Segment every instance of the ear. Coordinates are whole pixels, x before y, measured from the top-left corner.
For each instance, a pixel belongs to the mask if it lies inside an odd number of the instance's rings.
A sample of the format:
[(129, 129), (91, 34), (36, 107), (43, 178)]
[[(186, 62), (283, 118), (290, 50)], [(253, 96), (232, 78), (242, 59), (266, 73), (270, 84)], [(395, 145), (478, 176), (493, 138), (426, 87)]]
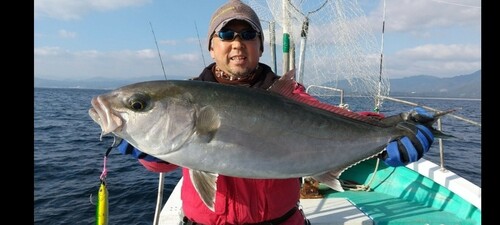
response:
[(209, 53), (210, 53), (212, 59), (215, 59), (215, 53), (213, 49), (213, 47), (210, 47)]

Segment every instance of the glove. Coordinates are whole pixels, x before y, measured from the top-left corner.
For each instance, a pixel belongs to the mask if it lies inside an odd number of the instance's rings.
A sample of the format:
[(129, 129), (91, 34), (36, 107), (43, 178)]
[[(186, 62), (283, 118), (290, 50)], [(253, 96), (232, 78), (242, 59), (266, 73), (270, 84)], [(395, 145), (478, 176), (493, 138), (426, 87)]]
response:
[[(411, 131), (412, 135), (402, 137), (389, 143), (386, 148), (386, 152), (382, 154), (382, 158), (387, 165), (395, 167), (399, 166), (403, 166), (409, 163), (418, 161), (430, 148), (435, 138), (429, 128), (421, 124), (400, 123), (399, 126)], [(414, 122), (425, 122), (433, 120), (433, 116), (422, 108), (418, 107), (407, 113), (410, 115), (407, 120), (411, 120)]]
[(177, 166), (142, 152), (138, 149), (131, 145), (126, 141), (122, 140), (118, 145), (116, 148), (124, 155), (128, 155), (129, 154), (133, 156), (135, 158), (148, 170), (152, 172), (158, 172), (156, 173), (165, 172), (169, 172), (177, 168)]
[(138, 149), (128, 143), (127, 141), (123, 140), (117, 145), (119, 146), (116, 147), (121, 154), (126, 155), (130, 154), (131, 155), (135, 158), (137, 159), (141, 159), (150, 162), (163, 162), (163, 161), (157, 158), (142, 152)]

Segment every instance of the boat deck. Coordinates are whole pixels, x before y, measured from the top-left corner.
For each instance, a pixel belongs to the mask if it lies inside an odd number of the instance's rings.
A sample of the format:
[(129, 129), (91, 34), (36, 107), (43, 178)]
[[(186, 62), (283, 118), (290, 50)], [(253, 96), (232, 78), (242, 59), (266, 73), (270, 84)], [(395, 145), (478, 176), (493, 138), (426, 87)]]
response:
[(180, 197), (181, 195), (182, 177), (178, 182), (167, 201), (164, 205), (161, 211), (159, 219), (158, 224), (163, 225), (182, 225), (182, 220), (183, 216), (182, 209), (182, 201)]
[(365, 214), (356, 207), (352, 202), (345, 198), (322, 198), (320, 199), (301, 199), (301, 206), (306, 216), (310, 221), (312, 225), (369, 225), (374, 224), (372, 220)]
[[(382, 224), (392, 225), (403, 224), (433, 224), (437, 221), (441, 224), (475, 224), (474, 221), (469, 221), (458, 218), (451, 213), (442, 211), (421, 205), (417, 203), (413, 203), (385, 194), (370, 192), (348, 191), (342, 192), (326, 191), (325, 198), (317, 199), (301, 199), (301, 206), (304, 212), (313, 225), (359, 225)], [(182, 216), (182, 203), (180, 198), (169, 198), (167, 203), (160, 216), (160, 224), (180, 224)], [(180, 189), (181, 185), (177, 185), (171, 195), (176, 196), (180, 196)]]
[[(326, 198), (316, 199), (301, 199), (301, 206), (307, 218), (311, 221), (312, 225), (360, 225), (383, 224), (391, 225), (404, 224), (434, 224), (440, 222), (437, 224), (475, 224), (474, 221), (469, 221), (458, 218), (451, 213), (442, 211), (421, 205), (417, 203), (413, 203), (406, 201), (384, 194), (368, 192), (345, 191), (347, 192), (332, 192), (326, 195)], [(169, 198), (169, 201), (176, 201), (167, 203), (160, 217), (160, 224), (180, 224), (182, 216), (181, 201), (177, 198)], [(180, 191), (179, 184), (172, 194), (175, 195), (177, 191)]]
[[(412, 202), (386, 194), (373, 192), (355, 191), (350, 191), (340, 192), (330, 191), (323, 199), (304, 199), (300, 202), (305, 206), (309, 200), (316, 200), (310, 204), (318, 204), (318, 200), (326, 202), (316, 206), (321, 208), (314, 211), (307, 210), (306, 214), (313, 224), (375, 224), (381, 225), (418, 224), (459, 224), (463, 225), (470, 224), (477, 224), (473, 220), (458, 218), (455, 214), (427, 206), (416, 202)], [(339, 211), (345, 211), (345, 213), (332, 213), (332, 205)], [(323, 214), (330, 213), (329, 218), (321, 218), (321, 211)], [(339, 199), (345, 199), (350, 204), (339, 203)], [(325, 222), (330, 220), (330, 223)]]
[[(318, 199), (301, 199), (301, 206), (312, 225), (340, 224), (361, 225), (375, 224), (379, 225), (428, 224), (457, 224), (464, 225), (481, 224), (481, 211), (471, 203), (480, 202), (480, 194), (479, 200), (468, 201), (426, 177), (419, 176), (417, 172), (403, 167), (393, 168), (379, 165), (376, 175), (371, 183), (371, 191), (355, 191), (349, 190), (342, 192), (335, 191), (321, 184), (319, 190), (323, 197)], [(161, 225), (172, 225), (179, 224), (182, 219), (182, 202), (180, 198), (180, 192), (182, 181), (179, 181), (165, 204), (159, 219)], [(367, 160), (344, 172), (340, 178), (360, 184), (367, 184), (372, 176), (375, 160)], [(458, 176), (452, 179), (457, 180)]]

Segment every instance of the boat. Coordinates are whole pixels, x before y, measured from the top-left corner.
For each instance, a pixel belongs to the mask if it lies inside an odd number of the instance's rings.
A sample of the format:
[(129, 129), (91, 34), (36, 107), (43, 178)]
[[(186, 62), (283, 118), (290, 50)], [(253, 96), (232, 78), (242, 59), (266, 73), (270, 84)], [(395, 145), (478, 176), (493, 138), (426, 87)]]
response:
[[(301, 192), (300, 207), (313, 225), (328, 224), (389, 224), (464, 224), (477, 225), (482, 223), (481, 206), (481, 187), (445, 168), (444, 163), (438, 164), (423, 158), (416, 162), (400, 167), (389, 167), (376, 158), (371, 158), (352, 166), (340, 175), (345, 192), (339, 192), (332, 189), (307, 177), (303, 178), (303, 186)], [(160, 175), (158, 203), (153, 224), (168, 225), (182, 224), (182, 202), (180, 196), (182, 182), (181, 178), (162, 206), (163, 184), (163, 174)], [(296, 79), (302, 83), (310, 83), (306, 86), (308, 90), (321, 89), (321, 95), (335, 95), (340, 96), (339, 107), (350, 107), (344, 100), (344, 92), (342, 88), (326, 86), (314, 83), (325, 83), (325, 79), (318, 79), (313, 82), (308, 82), (303, 74), (312, 74), (304, 69), (304, 65), (314, 69), (312, 63), (304, 63), (305, 45), (311, 50), (307, 42), (307, 34), (295, 38), (296, 43), (300, 42), (300, 56)], [(367, 90), (374, 96), (375, 110), (379, 111), (383, 101), (391, 101), (412, 106), (417, 104), (388, 96), (388, 86), (386, 78), (382, 78), (380, 73), (380, 77), (375, 76), (376, 82), (368, 84), (357, 90)], [(308, 17), (320, 10), (310, 8), (307, 13), (298, 13), (298, 7), (293, 5), (293, 1), (284, 1), (289, 3), (288, 8), (300, 17), (302, 22), (308, 22)], [(285, 60), (282, 64), (284, 70), (288, 70), (295, 65), (293, 53), (283, 52), (283, 58), (291, 54), (291, 60)], [(464, 121), (474, 126), (481, 126), (481, 124), (465, 118), (450, 114), (454, 118)], [(283, 18), (278, 8), (269, 10), (274, 18)], [(264, 14), (260, 11), (263, 5), (252, 5), (262, 19)], [(317, 9), (333, 2), (329, 1), (317, 1)], [(443, 142), (437, 139), (433, 145), (439, 145), (440, 153), (444, 150)], [(282, 1), (266, 1), (269, 7), (273, 5), (281, 4)], [(294, 26), (290, 25), (287, 30), (293, 33), (299, 34), (302, 32), (293, 32)], [(347, 1), (342, 7), (348, 7), (356, 1)], [(423, 107), (432, 111), (440, 111), (424, 105)], [(256, 1), (249, 1), (248, 4), (261, 4)], [(273, 61), (275, 71), (277, 71), (276, 61)], [(303, 23), (294, 27), (304, 28)], [(443, 161), (444, 154), (440, 154), (441, 162)], [(328, 91), (338, 92), (335, 94), (329, 94)], [(284, 33), (286, 27), (282, 21)], [(318, 46), (319, 51), (325, 47)], [(333, 71), (322, 71), (330, 74)], [(358, 93), (363, 96), (367, 93)], [(358, 60), (358, 65), (363, 64)], [(321, 74), (322, 78), (328, 77)], [(338, 18), (332, 19), (338, 22)], [(339, 67), (333, 70), (339, 71)], [(320, 15), (323, 19), (327, 17)]]

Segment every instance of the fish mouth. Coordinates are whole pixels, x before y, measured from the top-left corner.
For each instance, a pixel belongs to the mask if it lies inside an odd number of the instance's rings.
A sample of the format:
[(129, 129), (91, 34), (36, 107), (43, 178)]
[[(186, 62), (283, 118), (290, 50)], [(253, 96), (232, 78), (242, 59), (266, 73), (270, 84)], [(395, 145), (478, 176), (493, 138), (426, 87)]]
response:
[(91, 102), (92, 106), (88, 112), (90, 116), (96, 123), (100, 125), (102, 131), (101, 136), (108, 134), (112, 132), (119, 131), (123, 124), (122, 119), (118, 116), (112, 113), (111, 108), (107, 102), (100, 96), (98, 96), (93, 98)]

